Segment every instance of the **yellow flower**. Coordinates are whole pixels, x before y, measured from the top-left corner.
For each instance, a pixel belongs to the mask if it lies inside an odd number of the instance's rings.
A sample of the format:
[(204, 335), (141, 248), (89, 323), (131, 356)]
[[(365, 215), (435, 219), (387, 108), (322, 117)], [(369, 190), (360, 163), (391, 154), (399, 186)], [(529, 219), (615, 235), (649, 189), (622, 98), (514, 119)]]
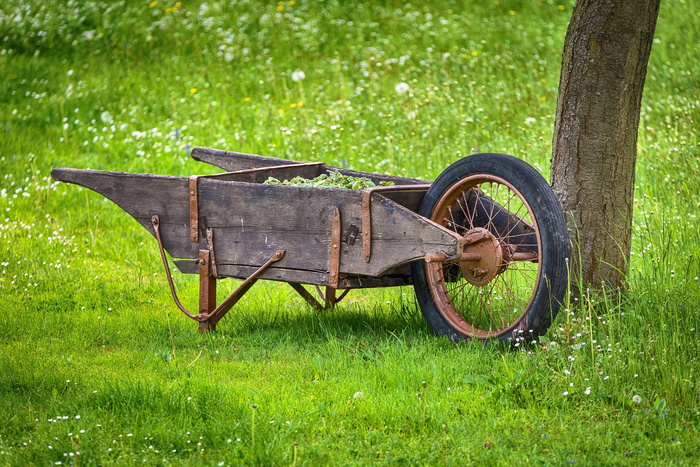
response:
[(276, 7), (277, 11), (282, 11), (284, 8), (284, 6), (278, 6)]
[(541, 102), (542, 100), (542, 102), (546, 101), (546, 97), (543, 96), (539, 98)]
[(513, 10), (511, 10), (507, 13), (512, 16), (516, 14), (517, 13)]
[(299, 102), (296, 104), (300, 107), (304, 105), (303, 102)]
[(165, 12), (167, 13), (171, 13), (171, 12), (175, 11), (174, 8), (166, 8)]
[(279, 109), (278, 112), (278, 114), (282, 114), (284, 113), (284, 109)]
[(190, 91), (191, 94), (195, 94), (197, 92), (197, 88), (191, 88)]
[(245, 97), (244, 100), (246, 102), (248, 102), (252, 99), (249, 97)]
[(290, 108), (294, 108), (298, 105), (296, 103), (292, 103), (291, 105), (290, 103)]
[(294, 6), (295, 2), (296, 1), (292, 0), (288, 2), (288, 5), (292, 6), (293, 4)]
[(478, 52), (476, 51), (472, 51), (471, 54), (472, 56), (476, 57), (478, 54)]
[(180, 8), (182, 6), (182, 2), (179, 1), (175, 3), (175, 7), (178, 8)]
[(153, 0), (149, 5), (148, 7), (150, 8), (154, 8), (158, 3), (158, 0)]
[(565, 6), (563, 5), (559, 5), (557, 6), (558, 10), (562, 11), (565, 10)]

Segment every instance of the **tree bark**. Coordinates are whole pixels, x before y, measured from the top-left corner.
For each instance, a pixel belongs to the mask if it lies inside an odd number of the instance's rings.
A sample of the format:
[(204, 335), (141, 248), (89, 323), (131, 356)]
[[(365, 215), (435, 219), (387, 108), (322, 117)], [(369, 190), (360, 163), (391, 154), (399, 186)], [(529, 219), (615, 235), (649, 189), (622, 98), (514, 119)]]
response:
[(569, 218), (574, 246), (571, 260), (573, 281), (581, 280), (583, 286), (625, 288), (630, 256), (637, 138), (643, 89), (659, 8), (660, 0), (577, 0), (565, 39), (553, 142), (552, 184)]

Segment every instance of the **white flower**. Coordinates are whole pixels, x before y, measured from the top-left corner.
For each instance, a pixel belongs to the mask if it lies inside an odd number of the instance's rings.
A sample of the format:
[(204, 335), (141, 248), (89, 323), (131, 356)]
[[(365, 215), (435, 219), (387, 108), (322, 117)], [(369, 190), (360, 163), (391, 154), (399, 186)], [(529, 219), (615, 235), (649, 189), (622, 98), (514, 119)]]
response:
[(357, 392), (353, 394), (353, 396), (354, 399), (358, 399), (363, 397), (364, 395), (364, 393), (360, 391)]
[(525, 119), (524, 123), (527, 125), (529, 125), (536, 122), (536, 119), (532, 117), (529, 117)]
[(632, 402), (636, 404), (640, 404), (642, 401), (642, 400), (641, 396), (637, 395), (634, 395), (632, 398)]
[(293, 81), (297, 82), (302, 80), (305, 79), (305, 74), (302, 70), (298, 69), (292, 73), (291, 77)]
[(408, 84), (404, 82), (399, 82), (395, 87), (396, 92), (400, 94), (402, 94), (406, 92), (410, 89)]
[(591, 389), (591, 387), (587, 387), (584, 392), (585, 395), (590, 395)]
[(111, 113), (109, 111), (105, 111), (103, 112), (102, 112), (100, 117), (103, 122), (109, 124), (113, 122), (113, 118)]

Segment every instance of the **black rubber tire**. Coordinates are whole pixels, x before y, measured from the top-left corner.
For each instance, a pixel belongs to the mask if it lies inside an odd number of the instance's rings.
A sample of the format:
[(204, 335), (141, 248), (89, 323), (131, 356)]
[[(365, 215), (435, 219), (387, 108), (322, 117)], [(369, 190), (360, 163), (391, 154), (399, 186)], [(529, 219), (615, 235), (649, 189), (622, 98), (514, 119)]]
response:
[[(467, 214), (470, 210), (478, 212), (480, 198), (488, 204), (491, 198), (484, 195), (485, 191), (459, 192), (482, 176), (491, 184), (500, 183), (518, 197), (513, 198), (526, 208), (528, 235), (538, 237), (534, 255), (538, 256), (537, 261), (512, 262), (505, 270), (514, 265), (514, 271), (522, 264), (533, 278), (531, 290), (523, 292), (529, 299), (516, 302), (498, 286), (501, 296), (520, 306), (506, 317), (513, 320), (497, 330), (482, 330), (474, 325), (475, 332), (468, 331), (469, 325), (454, 324), (456, 319), (469, 323), (468, 313), (480, 313), (488, 316), (484, 319), (493, 322), (497, 320), (490, 313), (459, 310), (448, 293), (448, 285), (458, 294), (479, 294), (477, 300), (483, 301), (482, 295), (491, 293), (498, 287), (490, 284), (491, 291), (469, 282), (456, 266), (430, 265), (423, 260), (412, 263), (415, 293), (424, 317), (436, 334), (446, 336), (455, 341), (476, 338), (485, 340), (512, 341), (532, 341), (547, 331), (559, 309), (568, 286), (568, 274), (569, 240), (565, 218), (557, 197), (545, 179), (532, 167), (522, 160), (504, 154), (482, 153), (466, 157), (450, 165), (433, 183), (423, 199), (418, 214), (458, 231), (458, 221), (443, 222), (434, 218), (439, 210), (453, 214), (458, 212), (456, 206), (464, 213), (464, 223), (476, 227), (474, 214)], [(494, 295), (487, 301), (489, 309), (494, 302), (507, 313), (512, 307), (512, 303), (503, 306)], [(522, 274), (527, 279), (519, 279), (521, 275), (512, 275), (514, 283), (529, 280), (529, 276)], [(459, 200), (446, 211), (450, 195)], [(515, 216), (505, 210), (510, 217), (508, 229), (513, 219), (520, 219), (520, 213)], [(428, 277), (442, 277), (437, 286)], [(450, 306), (440, 306), (448, 295)], [(519, 285), (518, 293), (531, 284), (526, 282), (524, 286)], [(499, 227), (489, 227), (493, 223), (479, 226), (494, 230)], [(503, 207), (492, 202), (490, 209), (493, 216), (494, 206)], [(435, 299), (433, 294), (441, 295), (443, 301)], [(442, 207), (436, 206), (445, 195)], [(495, 277), (491, 282), (508, 279)], [(458, 286), (449, 285), (460, 281), (464, 282)], [(461, 298), (459, 302), (463, 304), (468, 300)], [(434, 273), (436, 267), (441, 268), (439, 273)], [(522, 246), (516, 245), (514, 250), (503, 251), (515, 251)], [(505, 242), (504, 236), (497, 241)], [(461, 315), (455, 318), (455, 311)]]

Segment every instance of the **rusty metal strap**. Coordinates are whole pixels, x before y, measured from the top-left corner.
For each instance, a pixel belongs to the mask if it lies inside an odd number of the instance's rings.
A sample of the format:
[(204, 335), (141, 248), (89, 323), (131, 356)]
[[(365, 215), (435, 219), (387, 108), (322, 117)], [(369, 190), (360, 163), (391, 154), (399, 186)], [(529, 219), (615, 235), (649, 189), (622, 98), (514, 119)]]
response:
[(340, 211), (336, 206), (333, 213), (331, 233), (329, 272), (329, 278), (328, 285), (334, 288), (338, 288), (340, 263), (341, 237), (341, 220)]
[(361, 205), (362, 229), (362, 242), (364, 257), (366, 262), (370, 262), (371, 256), (371, 201), (372, 191), (368, 189), (363, 192)]
[(189, 199), (190, 221), (190, 242), (195, 243), (199, 243), (199, 214), (198, 191), (198, 180), (199, 176), (195, 175), (189, 177)]

